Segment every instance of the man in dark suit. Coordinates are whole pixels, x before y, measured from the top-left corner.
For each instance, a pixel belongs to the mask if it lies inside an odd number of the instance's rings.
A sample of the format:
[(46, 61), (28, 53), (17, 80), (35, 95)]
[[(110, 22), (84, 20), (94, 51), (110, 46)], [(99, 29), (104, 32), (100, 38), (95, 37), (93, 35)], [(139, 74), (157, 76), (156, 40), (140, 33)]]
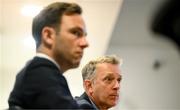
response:
[(116, 105), (119, 98), (119, 94), (120, 84), (121, 78), (122, 78), (120, 69), (119, 68), (119, 64), (121, 64), (123, 62), (118, 58), (114, 56), (105, 56), (91, 61), (84, 67), (82, 71), (83, 83), (85, 91), (80, 97), (77, 97), (75, 98), (80, 107), (86, 109), (102, 110), (106, 110)]
[(84, 109), (88, 109), (89, 110), (89, 109), (94, 110), (98, 110), (98, 109), (95, 104), (91, 101), (87, 94), (85, 92), (79, 97), (75, 97), (76, 100), (80, 108)]
[(69, 69), (78, 67), (80, 62), (83, 55), (83, 50), (88, 47), (88, 43), (86, 39), (86, 31), (85, 24), (81, 15), (82, 11), (80, 7), (76, 4), (72, 3), (57, 2), (51, 4), (46, 7), (33, 19), (32, 32), (34, 38), (36, 42), (36, 47), (37, 55), (30, 61), (26, 65), (17, 75), (15, 84), (8, 101), (10, 109), (17, 108), (21, 108), (28, 109), (32, 108), (41, 109), (55, 108), (66, 109), (75, 109), (79, 108), (76, 102), (73, 98), (70, 92), (67, 82), (65, 78), (62, 74)]

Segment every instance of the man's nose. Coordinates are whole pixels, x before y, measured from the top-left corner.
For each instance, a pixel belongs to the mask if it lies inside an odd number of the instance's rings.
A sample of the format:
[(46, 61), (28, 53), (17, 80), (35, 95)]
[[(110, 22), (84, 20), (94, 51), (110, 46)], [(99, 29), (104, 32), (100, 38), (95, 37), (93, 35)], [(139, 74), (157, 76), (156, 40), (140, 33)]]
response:
[(83, 48), (85, 48), (89, 46), (89, 44), (86, 38), (87, 37), (82, 37), (80, 41), (80, 46)]
[(114, 86), (113, 88), (117, 90), (119, 90), (120, 86), (120, 82), (119, 81), (115, 81)]

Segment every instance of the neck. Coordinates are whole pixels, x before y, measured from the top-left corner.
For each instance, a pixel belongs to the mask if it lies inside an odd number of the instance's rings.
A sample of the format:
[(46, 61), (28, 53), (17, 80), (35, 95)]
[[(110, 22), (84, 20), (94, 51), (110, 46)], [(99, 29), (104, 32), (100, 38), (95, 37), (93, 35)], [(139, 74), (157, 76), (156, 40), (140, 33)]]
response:
[(99, 110), (108, 110), (108, 108), (104, 106), (98, 105), (100, 106), (97, 106)]
[(42, 46), (40, 46), (36, 51), (37, 53), (41, 53), (45, 54), (55, 61), (60, 68), (60, 71), (63, 73), (69, 69), (67, 63), (63, 62), (65, 61), (60, 61), (54, 57), (52, 53), (49, 49), (45, 48)]

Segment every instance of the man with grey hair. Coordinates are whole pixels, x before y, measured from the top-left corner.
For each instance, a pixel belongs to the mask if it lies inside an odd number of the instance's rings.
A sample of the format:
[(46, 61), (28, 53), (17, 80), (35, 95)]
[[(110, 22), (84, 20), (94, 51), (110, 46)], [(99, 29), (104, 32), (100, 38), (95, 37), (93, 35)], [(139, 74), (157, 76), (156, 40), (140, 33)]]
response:
[(80, 107), (86, 109), (106, 110), (116, 105), (119, 98), (119, 96), (120, 82), (122, 78), (121, 73), (120, 67), (118, 66), (122, 64), (122, 60), (115, 56), (104, 56), (102, 57), (101, 57), (91, 61), (87, 64), (85, 66), (82, 70), (83, 84), (85, 91), (80, 97), (76, 97), (76, 100)]

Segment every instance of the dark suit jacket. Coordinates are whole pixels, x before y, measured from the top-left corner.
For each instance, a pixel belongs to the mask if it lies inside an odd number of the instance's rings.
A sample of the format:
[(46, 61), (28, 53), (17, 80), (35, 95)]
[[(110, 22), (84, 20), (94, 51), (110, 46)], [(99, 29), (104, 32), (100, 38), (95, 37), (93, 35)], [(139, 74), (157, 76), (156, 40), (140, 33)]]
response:
[(16, 81), (13, 89), (10, 95), (8, 102), (10, 107), (15, 106), (19, 106), (23, 108), (58, 108), (65, 109), (70, 108), (74, 109), (78, 108), (78, 106), (76, 102), (73, 98), (68, 87), (67, 82), (65, 78), (56, 66), (55, 64), (48, 60), (44, 58), (37, 57), (33, 57), (35, 58), (27, 64), (20, 72), (16, 77)]
[(97, 110), (93, 105), (90, 100), (87, 94), (85, 92), (79, 97), (75, 97), (75, 101), (76, 100), (78, 105), (79, 105), (80, 108), (87, 110)]

